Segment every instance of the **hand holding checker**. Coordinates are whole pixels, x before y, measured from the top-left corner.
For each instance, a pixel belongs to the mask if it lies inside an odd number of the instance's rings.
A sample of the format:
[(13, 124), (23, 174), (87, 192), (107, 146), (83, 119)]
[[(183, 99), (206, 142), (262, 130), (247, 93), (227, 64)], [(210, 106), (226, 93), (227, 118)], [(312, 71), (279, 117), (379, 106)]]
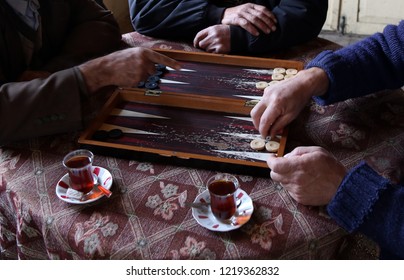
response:
[(268, 134), (273, 138), (279, 130), (280, 131), (296, 118), (309, 101), (312, 96), (324, 94), (327, 90), (328, 86), (328, 79), (324, 71), (318, 68), (313, 68), (300, 71), (294, 78), (285, 80), (266, 88), (265, 89), (263, 97), (257, 105), (251, 110), (251, 115), (254, 125), (259, 131), (264, 139)]
[(330, 152), (320, 147), (312, 146), (310, 147), (298, 147), (283, 157), (277, 157), (271, 154), (267, 157), (267, 163), (271, 168), (270, 175), (273, 180), (280, 183), (296, 201), (305, 205), (319, 206), (328, 204), (335, 194), (343, 179), (346, 175), (347, 171), (343, 164), (336, 159)]
[(134, 87), (141, 81), (156, 72), (155, 64), (163, 64), (178, 70), (181, 68), (180, 64), (176, 61), (164, 55), (147, 48), (137, 47), (135, 48), (130, 48), (115, 52), (110, 54), (90, 61), (79, 66), (79, 69), (83, 76), (89, 93), (93, 93), (102, 87), (112, 85), (123, 87)]

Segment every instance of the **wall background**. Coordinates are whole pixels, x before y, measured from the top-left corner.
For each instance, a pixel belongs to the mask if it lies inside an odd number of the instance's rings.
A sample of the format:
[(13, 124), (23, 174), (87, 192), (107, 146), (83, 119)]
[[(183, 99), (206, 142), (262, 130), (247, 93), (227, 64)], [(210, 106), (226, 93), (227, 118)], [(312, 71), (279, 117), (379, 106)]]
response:
[(111, 10), (117, 20), (121, 30), (121, 33), (126, 33), (130, 32), (134, 30), (131, 24), (130, 20), (129, 11), (128, 0), (105, 0), (103, 1), (107, 8)]

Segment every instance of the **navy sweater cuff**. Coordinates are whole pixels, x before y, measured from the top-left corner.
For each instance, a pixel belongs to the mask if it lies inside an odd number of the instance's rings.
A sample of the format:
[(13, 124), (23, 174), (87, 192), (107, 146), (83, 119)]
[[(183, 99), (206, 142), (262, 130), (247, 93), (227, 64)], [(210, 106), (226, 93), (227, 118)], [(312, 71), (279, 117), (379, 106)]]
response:
[(385, 190), (388, 185), (388, 180), (378, 174), (370, 167), (366, 163), (362, 162), (349, 172), (342, 182), (335, 196), (329, 204), (327, 208), (329, 215), (341, 226), (350, 232), (356, 231), (364, 221), (378, 199), (381, 191)]
[[(311, 61), (307, 64), (306, 68), (318, 67), (323, 69), (327, 74), (329, 78), (330, 82), (330, 87), (327, 93), (321, 96), (315, 97), (314, 98), (317, 103), (321, 105), (326, 105), (341, 101), (350, 98), (350, 94), (352, 93), (352, 87), (355, 83), (354, 76), (349, 74), (351, 69), (349, 62), (345, 61), (343, 57), (332, 51), (324, 51)], [(336, 81), (336, 77), (344, 77), (344, 83), (336, 82)]]

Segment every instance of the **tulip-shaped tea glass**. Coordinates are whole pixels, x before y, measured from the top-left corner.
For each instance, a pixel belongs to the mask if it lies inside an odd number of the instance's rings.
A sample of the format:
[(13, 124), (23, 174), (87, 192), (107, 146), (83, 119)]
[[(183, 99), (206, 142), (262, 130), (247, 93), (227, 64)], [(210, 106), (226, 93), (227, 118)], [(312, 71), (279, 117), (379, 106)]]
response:
[(236, 177), (230, 174), (226, 173), (221, 173), (215, 175), (208, 179), (207, 183), (207, 187), (209, 191), (210, 195), (210, 204), (211, 210), (216, 219), (223, 222), (230, 222), (236, 213), (237, 207), (237, 202), (236, 193), (239, 187), (239, 183)]
[(63, 165), (67, 168), (70, 182), (70, 187), (75, 190), (81, 192), (85, 194), (89, 193), (93, 188), (97, 181), (97, 177), (92, 171), (92, 167), (94, 156), (92, 152), (88, 150), (83, 149), (79, 149), (71, 152), (66, 155), (63, 160)]

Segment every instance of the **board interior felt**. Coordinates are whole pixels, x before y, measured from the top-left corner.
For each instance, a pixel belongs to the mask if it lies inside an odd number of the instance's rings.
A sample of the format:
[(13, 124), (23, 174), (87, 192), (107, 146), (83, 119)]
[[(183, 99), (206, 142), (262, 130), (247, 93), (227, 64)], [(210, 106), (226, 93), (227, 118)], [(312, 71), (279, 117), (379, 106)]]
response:
[[(116, 90), (92, 124), (84, 132), (79, 139), (79, 144), (98, 149), (97, 151), (111, 151), (117, 155), (119, 151), (130, 151), (134, 156), (137, 154), (169, 157), (174, 164), (174, 158), (183, 159), (182, 163), (188, 166), (192, 162), (219, 163), (230, 167), (234, 165), (267, 169), (266, 160), (267, 152), (255, 151), (250, 148), (250, 141), (259, 136), (249, 115), (251, 110), (264, 91), (255, 89), (256, 80), (270, 79), (270, 70), (276, 67), (294, 68), (301, 71), (303, 65), (299, 62), (257, 58), (174, 51), (159, 51), (180, 61), (184, 68), (195, 71), (169, 71), (162, 75), (164, 79), (183, 81), (190, 84), (160, 84), (159, 89), (153, 90), (134, 88), (120, 88)], [(92, 137), (97, 130), (121, 129), (123, 133), (122, 137), (99, 140)], [(287, 128), (275, 139), (281, 143), (277, 154), (281, 157), (284, 153), (287, 137)], [(218, 167), (213, 163), (213, 168)]]

